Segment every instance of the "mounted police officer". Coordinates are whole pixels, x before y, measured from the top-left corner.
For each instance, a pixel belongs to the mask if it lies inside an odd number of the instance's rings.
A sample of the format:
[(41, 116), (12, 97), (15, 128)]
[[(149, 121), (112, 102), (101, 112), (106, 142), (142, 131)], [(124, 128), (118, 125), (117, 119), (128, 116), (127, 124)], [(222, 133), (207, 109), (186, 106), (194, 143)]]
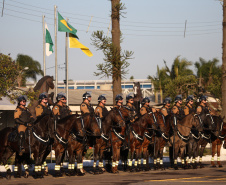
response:
[(44, 115), (49, 115), (51, 114), (51, 110), (49, 105), (48, 107), (48, 101), (46, 93), (43, 93), (39, 95), (39, 105), (35, 108), (36, 116), (37, 117)]
[(171, 102), (170, 98), (165, 98), (163, 101), (164, 106), (162, 107), (160, 111), (161, 111), (162, 114), (166, 117), (166, 116), (171, 114), (170, 104)]
[(102, 120), (108, 115), (108, 111), (106, 107), (105, 108), (106, 100), (107, 100), (105, 96), (104, 95), (100, 95), (98, 98), (98, 104), (95, 110), (95, 114)]
[(187, 103), (184, 107), (184, 114), (187, 115), (193, 113), (195, 113), (195, 109), (193, 105), (194, 101), (192, 96), (188, 96), (186, 100), (186, 104)]
[(200, 102), (196, 110), (196, 113), (199, 114), (203, 113), (208, 114), (208, 113), (212, 114), (210, 109), (207, 104), (207, 101), (206, 96), (202, 95), (199, 99), (199, 103)]
[(83, 101), (80, 106), (80, 110), (82, 115), (84, 115), (86, 113), (94, 113), (94, 109), (91, 104), (90, 101), (91, 103), (91, 94), (87, 92), (83, 94)]
[(142, 102), (142, 106), (140, 110), (140, 114), (143, 115), (147, 113), (151, 112), (155, 113), (156, 111), (156, 109), (152, 107), (150, 107), (149, 102), (150, 104), (150, 99), (148, 97), (144, 97), (146, 98), (143, 98)]
[(55, 104), (52, 110), (53, 114), (56, 116), (58, 116), (58, 119), (61, 119), (66, 117), (70, 115), (72, 115), (72, 111), (70, 110), (69, 106), (66, 105), (67, 101), (66, 96), (62, 93), (58, 93), (56, 98), (57, 102), (56, 106)]
[(172, 113), (179, 119), (183, 119), (184, 117), (184, 112), (181, 106), (182, 104), (182, 97), (178, 95), (178, 96), (175, 97), (175, 102), (174, 100), (175, 104), (172, 109)]
[(116, 95), (115, 100), (116, 104), (112, 107), (121, 108), (123, 105), (123, 98), (121, 94), (117, 94), (119, 95)]
[(16, 110), (14, 112), (14, 118), (15, 122), (19, 135), (19, 139), (20, 153), (18, 154), (22, 155), (24, 151), (25, 136), (25, 132), (27, 128), (27, 126), (32, 126), (34, 119), (26, 106), (27, 97), (23, 95), (21, 96), (19, 96), (17, 100), (18, 100), (18, 104)]

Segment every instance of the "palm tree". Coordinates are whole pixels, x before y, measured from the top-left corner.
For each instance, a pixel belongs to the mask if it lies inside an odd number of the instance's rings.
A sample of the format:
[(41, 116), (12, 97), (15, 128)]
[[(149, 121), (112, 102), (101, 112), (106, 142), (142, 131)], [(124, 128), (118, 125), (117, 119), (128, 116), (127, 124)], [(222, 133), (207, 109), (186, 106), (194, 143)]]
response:
[(22, 84), (25, 85), (26, 80), (29, 78), (33, 79), (36, 83), (37, 77), (37, 75), (39, 75), (43, 76), (43, 71), (41, 70), (41, 66), (39, 62), (35, 60), (31, 57), (27, 55), (17, 54), (16, 64), (22, 68), (22, 71), (20, 72), (21, 76), (19, 74), (18, 79), (19, 82), (18, 81), (19, 87), (22, 80)]
[(204, 86), (205, 88), (211, 84), (214, 75), (218, 75), (219, 73), (219, 66), (218, 68), (217, 64), (219, 61), (218, 59), (214, 58), (211, 60), (207, 61), (204, 59), (200, 57), (198, 62), (195, 63), (195, 67), (197, 70), (197, 74), (196, 74), (199, 79), (199, 86)]

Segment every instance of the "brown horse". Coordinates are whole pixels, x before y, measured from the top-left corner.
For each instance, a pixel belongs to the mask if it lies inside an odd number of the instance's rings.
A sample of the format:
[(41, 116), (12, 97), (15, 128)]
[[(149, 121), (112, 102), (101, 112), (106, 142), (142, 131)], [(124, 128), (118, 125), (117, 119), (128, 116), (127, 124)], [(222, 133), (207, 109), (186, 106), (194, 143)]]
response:
[[(33, 90), (35, 91), (33, 92), (39, 92), (39, 94), (44, 93), (44, 92), (48, 93), (49, 89), (54, 89), (53, 77), (51, 76), (45, 76), (39, 80)], [(33, 102), (32, 100), (28, 106), (28, 108), (34, 118), (36, 118), (36, 115), (35, 108), (38, 104), (38, 99), (39, 95), (38, 95), (34, 98)], [(53, 105), (53, 98), (54, 94), (53, 92), (50, 94), (48, 94), (48, 103), (49, 105)]]
[(111, 137), (112, 153), (113, 153), (112, 160), (112, 172), (114, 173), (118, 173), (118, 167), (120, 156), (120, 149), (125, 143), (126, 122), (126, 121), (130, 120), (132, 116), (130, 111), (124, 107), (120, 107), (122, 108), (116, 109), (120, 112), (119, 113), (124, 121), (122, 122), (117, 123), (113, 125), (112, 125), (110, 137)]
[[(49, 125), (51, 121), (51, 118), (48, 114), (47, 116), (41, 117), (35, 122), (33, 127), (28, 127), (26, 131), (25, 144), (24, 143), (25, 149), (24, 155), (25, 154), (29, 154), (30, 152), (34, 154), (35, 166), (35, 175), (38, 177), (42, 176), (41, 171), (42, 159), (48, 143), (49, 141)], [(7, 161), (15, 152), (19, 152), (20, 150), (18, 143), (17, 136), (16, 137), (17, 129), (15, 128), (7, 127), (0, 131), (0, 160), (5, 166), (7, 173), (7, 179), (11, 178), (11, 171), (7, 165)], [(29, 174), (28, 168), (29, 167), (25, 166), (25, 177), (27, 178)]]
[[(66, 148), (67, 150), (68, 145), (71, 147), (70, 143), (76, 135), (77, 136), (82, 138), (84, 137), (84, 133), (82, 124), (79, 121), (77, 117), (77, 115), (70, 115), (58, 121), (56, 125), (56, 130), (54, 130), (54, 125), (52, 122), (50, 131), (51, 135), (51, 139), (52, 137), (54, 140), (54, 144), (53, 142), (52, 146), (55, 151), (56, 160), (55, 171), (55, 176), (60, 177), (58, 176), (62, 176), (62, 175), (60, 171), (60, 164), (62, 161), (62, 156), (65, 150)], [(83, 122), (85, 123), (90, 121), (89, 117), (87, 117), (87, 119)], [(69, 152), (69, 157), (74, 156), (73, 153)], [(75, 164), (70, 161), (69, 164)]]
[[(146, 165), (146, 169), (149, 169), (149, 165), (147, 168), (147, 162), (149, 157), (147, 149), (150, 142), (147, 138), (148, 133), (152, 132), (154, 128), (155, 129), (156, 129), (154, 123), (154, 118), (152, 113), (146, 113), (133, 123), (130, 126), (130, 134), (127, 138), (129, 144), (130, 150), (128, 162), (129, 169), (131, 172), (135, 170), (138, 171), (140, 171), (141, 167), (141, 163), (142, 149), (143, 151), (143, 156), (144, 160), (143, 161), (143, 165)], [(133, 169), (132, 163), (133, 159), (135, 159), (134, 167)], [(134, 157), (135, 155), (136, 152), (136, 157)]]
[(189, 140), (189, 136), (192, 128), (195, 127), (199, 132), (203, 131), (203, 128), (199, 121), (199, 118), (196, 116), (198, 115), (190, 114), (189, 114), (181, 120), (177, 120), (177, 122), (171, 122), (171, 126), (172, 126), (174, 131), (174, 135), (170, 137), (170, 142), (174, 147), (174, 157), (173, 155), (174, 161), (174, 169), (177, 170), (178, 168), (177, 163), (177, 159), (180, 155), (182, 163), (182, 167), (185, 168), (184, 157), (184, 153), (186, 145), (186, 144)]
[[(84, 138), (79, 137), (75, 137), (77, 136), (71, 134), (69, 137), (68, 141), (67, 150), (69, 155), (68, 174), (69, 176), (74, 175), (74, 172), (75, 156), (77, 160), (77, 175), (82, 176), (86, 173), (84, 173), (83, 164), (83, 154), (84, 150), (86, 151), (87, 144), (90, 142), (88, 137), (92, 137), (94, 141), (95, 139), (95, 138), (100, 136), (100, 129), (95, 116), (96, 115), (87, 113), (80, 117), (75, 120), (81, 125), (84, 132), (85, 133)], [(89, 142), (87, 143), (84, 142)]]

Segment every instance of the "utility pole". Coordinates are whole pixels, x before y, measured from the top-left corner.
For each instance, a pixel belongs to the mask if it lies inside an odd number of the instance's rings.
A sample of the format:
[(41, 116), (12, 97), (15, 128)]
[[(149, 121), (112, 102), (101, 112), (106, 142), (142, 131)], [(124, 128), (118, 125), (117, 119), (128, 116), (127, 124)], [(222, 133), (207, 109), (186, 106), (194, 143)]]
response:
[[(68, 94), (68, 40), (69, 34), (70, 33), (66, 32), (65, 47), (65, 73), (66, 87), (65, 91), (66, 93), (67, 103), (67, 107), (69, 103)], [(68, 22), (68, 18), (66, 18), (67, 23)]]
[(56, 11), (57, 7), (55, 4), (54, 9), (54, 19), (55, 33), (55, 96), (56, 98), (58, 91), (57, 93), (58, 83), (58, 78), (57, 74), (58, 70), (57, 61), (57, 15), (56, 17), (57, 12)]
[(223, 0), (223, 38), (222, 47), (223, 51), (222, 58), (222, 115), (224, 118), (224, 122), (226, 122), (226, 0)]
[(45, 21), (44, 20), (45, 16), (43, 14), (42, 18), (43, 30), (43, 68), (44, 76), (46, 76), (46, 67), (45, 54), (46, 56), (45, 51)]

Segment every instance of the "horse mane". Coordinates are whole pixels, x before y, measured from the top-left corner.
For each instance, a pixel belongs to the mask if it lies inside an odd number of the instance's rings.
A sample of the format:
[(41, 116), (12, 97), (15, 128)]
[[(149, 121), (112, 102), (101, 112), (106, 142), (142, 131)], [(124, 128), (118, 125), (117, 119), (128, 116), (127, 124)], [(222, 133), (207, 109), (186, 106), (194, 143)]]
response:
[(52, 78), (52, 76), (45, 76), (39, 80), (33, 90), (36, 91), (40, 89), (43, 84), (47, 79)]

